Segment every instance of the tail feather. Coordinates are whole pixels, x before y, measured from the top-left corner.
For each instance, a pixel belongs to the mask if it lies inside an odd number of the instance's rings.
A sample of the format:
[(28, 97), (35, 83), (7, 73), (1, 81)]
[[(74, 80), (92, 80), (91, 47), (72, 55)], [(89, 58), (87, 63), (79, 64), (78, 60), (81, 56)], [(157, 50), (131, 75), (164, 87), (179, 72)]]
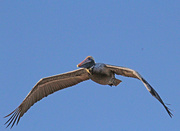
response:
[(114, 85), (116, 86), (122, 82), (121, 80), (115, 78)]

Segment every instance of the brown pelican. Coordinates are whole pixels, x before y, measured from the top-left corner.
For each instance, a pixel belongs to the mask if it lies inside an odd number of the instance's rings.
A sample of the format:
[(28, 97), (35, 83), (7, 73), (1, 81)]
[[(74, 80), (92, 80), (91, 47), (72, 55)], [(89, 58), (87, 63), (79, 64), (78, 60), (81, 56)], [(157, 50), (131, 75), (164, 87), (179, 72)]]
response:
[(95, 63), (93, 57), (89, 56), (79, 64), (76, 66), (81, 68), (70, 72), (44, 78), (40, 79), (18, 107), (15, 110), (5, 117), (11, 116), (9, 119), (5, 124), (8, 124), (7, 127), (11, 124), (11, 129), (16, 122), (16, 126), (17, 125), (21, 117), (27, 112), (29, 108), (35, 104), (36, 102), (49, 95), (57, 91), (77, 84), (83, 81), (91, 79), (93, 81), (100, 84), (105, 85), (116, 86), (121, 82), (123, 82), (120, 80), (115, 78), (115, 74), (124, 76), (129, 77), (137, 78), (137, 79), (141, 80), (147, 89), (151, 94), (153, 96), (163, 105), (170, 117), (173, 115), (170, 111), (170, 110), (164, 103), (158, 94), (144, 78), (137, 72), (131, 69), (124, 67), (116, 66), (100, 63)]

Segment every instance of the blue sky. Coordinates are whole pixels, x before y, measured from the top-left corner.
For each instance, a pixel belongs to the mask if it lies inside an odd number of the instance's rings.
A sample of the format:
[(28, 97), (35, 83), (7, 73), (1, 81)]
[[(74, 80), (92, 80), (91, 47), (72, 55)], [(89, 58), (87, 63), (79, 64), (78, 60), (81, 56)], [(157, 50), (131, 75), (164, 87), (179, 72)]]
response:
[(0, 131), (9, 130), (3, 124), (7, 121), (3, 117), (12, 111), (18, 106), (40, 78), (62, 73), (77, 69), (76, 65), (89, 55), (93, 56), (97, 62), (128, 67), (136, 70), (149, 82), (160, 95), (165, 103), (172, 104), (168, 107), (173, 110), (174, 117), (171, 119), (161, 104), (147, 91), (142, 82), (132, 78), (127, 78), (120, 76), (116, 76), (123, 81), (120, 85), (116, 87), (102, 86), (91, 81), (87, 81), (66, 89), (57, 92), (45, 98), (33, 106), (21, 119), (18, 126), (13, 127), (13, 131), (37, 131), (41, 130), (45, 131), (54, 130), (71, 131), (75, 130), (82, 131), (91, 131), (95, 130), (99, 131), (140, 130), (160, 130), (167, 131), (172, 130), (176, 131), (180, 130), (180, 97), (179, 77), (180, 57), (180, 3), (178, 0), (170, 1), (163, 0), (157, 1), (153, 0), (125, 1), (106, 1), (102, 0), (90, 1), (70, 1), (64, 0), (38, 1), (32, 0), (30, 1), (2, 1), (0, 5), (0, 73), (1, 71), (0, 80), (1, 85), (0, 88), (1, 105), (0, 112)]

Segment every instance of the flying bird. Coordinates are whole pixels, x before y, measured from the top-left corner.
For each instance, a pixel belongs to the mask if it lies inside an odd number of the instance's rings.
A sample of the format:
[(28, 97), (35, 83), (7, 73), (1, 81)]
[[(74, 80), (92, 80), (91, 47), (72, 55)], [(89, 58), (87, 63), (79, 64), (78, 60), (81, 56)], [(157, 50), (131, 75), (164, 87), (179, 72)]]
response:
[(115, 74), (117, 75), (121, 75), (126, 77), (130, 77), (139, 79), (144, 84), (146, 88), (151, 94), (153, 96), (162, 104), (169, 115), (171, 118), (173, 115), (170, 111), (170, 110), (164, 103), (161, 98), (158, 94), (152, 87), (139, 73), (134, 70), (124, 67), (116, 66), (100, 63), (95, 63), (95, 61), (92, 56), (88, 56), (82, 62), (77, 65), (80, 69), (79, 69), (65, 73), (44, 78), (40, 79), (28, 94), (23, 101), (15, 110), (5, 117), (9, 117), (10, 116), (9, 120), (5, 123), (7, 126), (11, 125), (11, 129), (13, 127), (16, 122), (16, 126), (17, 125), (20, 119), (29, 109), (32, 106), (38, 101), (47, 96), (59, 90), (72, 86), (89, 79), (99, 84), (104, 85), (116, 86), (123, 81), (120, 80), (115, 78)]

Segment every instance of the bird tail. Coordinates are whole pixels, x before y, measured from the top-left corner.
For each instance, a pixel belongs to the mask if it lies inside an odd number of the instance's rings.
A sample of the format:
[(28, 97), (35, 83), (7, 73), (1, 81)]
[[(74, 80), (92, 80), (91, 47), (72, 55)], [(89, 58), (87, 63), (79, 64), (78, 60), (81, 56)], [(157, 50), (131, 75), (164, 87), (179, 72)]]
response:
[(116, 86), (122, 82), (121, 80), (115, 78), (115, 80), (113, 84)]

